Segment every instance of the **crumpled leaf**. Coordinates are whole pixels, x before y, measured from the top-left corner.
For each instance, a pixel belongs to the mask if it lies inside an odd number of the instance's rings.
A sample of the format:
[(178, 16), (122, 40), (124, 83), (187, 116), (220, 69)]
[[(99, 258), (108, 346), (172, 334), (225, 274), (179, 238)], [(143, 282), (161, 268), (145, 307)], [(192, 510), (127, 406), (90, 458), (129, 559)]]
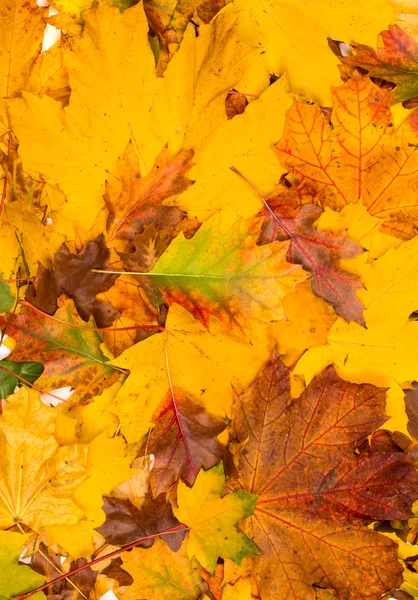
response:
[(337, 55), (343, 65), (340, 69), (345, 79), (357, 69), (365, 71), (369, 77), (378, 78), (396, 84), (392, 97), (392, 102), (404, 102), (418, 96), (418, 44), (407, 32), (402, 30), (398, 25), (394, 24), (379, 34), (384, 45), (376, 50), (369, 46), (352, 42), (350, 46), (351, 53), (347, 56), (341, 56), (336, 49), (335, 44), (331, 43), (331, 48)]
[[(45, 578), (31, 570), (27, 565), (18, 565), (18, 559), (29, 536), (18, 533), (7, 531), (0, 531), (0, 594), (6, 598), (19, 595), (31, 590), (43, 584), (45, 580)], [(44, 595), (39, 592), (32, 596), (33, 600), (44, 600)]]
[(43, 363), (46, 369), (36, 384), (44, 391), (49, 391), (70, 385), (76, 389), (71, 401), (78, 401), (89, 398), (99, 393), (116, 381), (121, 373), (113, 368), (100, 348), (101, 338), (93, 328), (83, 323), (82, 330), (72, 325), (80, 325), (80, 319), (75, 315), (71, 301), (61, 296), (58, 303), (59, 308), (54, 317), (39, 315), (29, 306), (23, 306), (19, 315), (10, 315), (7, 319), (0, 318), (0, 322), (6, 325), (8, 334), (17, 342), (11, 358), (15, 361), (30, 360)]
[(225, 107), (226, 115), (228, 120), (233, 118), (238, 115), (243, 113), (248, 104), (247, 98), (245, 94), (241, 94), (238, 90), (232, 89), (227, 95), (225, 102)]
[[(135, 540), (172, 528), (180, 524), (173, 514), (171, 506), (164, 493), (153, 499), (149, 494), (141, 510), (139, 509), (127, 499), (121, 499), (109, 497), (104, 497), (104, 510), (106, 514), (106, 522), (96, 529), (103, 535), (107, 543), (122, 546), (130, 543)], [(173, 552), (178, 552), (184, 537), (184, 530), (160, 536), (168, 545)], [(157, 538), (145, 540), (139, 545), (144, 548), (150, 548)]]
[(160, 289), (169, 304), (176, 303), (183, 306), (208, 328), (210, 315), (214, 315), (232, 331), (247, 337), (250, 330), (250, 319), (258, 319), (266, 321), (280, 319), (283, 315), (281, 300), (285, 295), (293, 290), (296, 283), (303, 281), (305, 277), (300, 267), (288, 265), (285, 256), (289, 245), (277, 242), (261, 247), (255, 244), (259, 232), (260, 220), (231, 222), (224, 219), (223, 214), (219, 213), (204, 223), (191, 240), (178, 236), (158, 261), (149, 274), (152, 278), (152, 282)]
[(77, 523), (84, 514), (74, 502), (73, 493), (85, 478), (86, 474), (87, 448), (79, 445), (60, 448), (54, 437), (56, 411), (42, 404), (39, 397), (39, 392), (22, 387), (17, 393), (9, 397), (0, 419), (1, 468), (0, 523), (1, 528), (11, 527), (17, 522), (27, 525), (36, 531), (47, 525)]
[(337, 596), (356, 599), (362, 597), (365, 588), (369, 598), (377, 600), (385, 592), (401, 583), (402, 567), (398, 561), (396, 544), (365, 526), (372, 520), (408, 518), (417, 480), (417, 473), (409, 457), (401, 452), (377, 453), (356, 455), (354, 451), (378, 427), (385, 421), (385, 390), (367, 384), (357, 385), (342, 381), (331, 367), (315, 378), (298, 399), (291, 403), (289, 372), (275, 352), (251, 386), (236, 401), (232, 417), (233, 441), (242, 445), (237, 482), (240, 487), (258, 496), (253, 518), (243, 524), (242, 529), (257, 545), (261, 555), (254, 558), (251, 571), (258, 581), (261, 596), (267, 599), (287, 597), (310, 600), (315, 597), (312, 585), (335, 590)]
[(255, 496), (241, 490), (222, 497), (225, 491), (225, 480), (223, 467), (220, 463), (208, 471), (201, 471), (198, 475), (194, 485), (190, 490), (182, 481), (178, 485), (178, 508), (174, 509), (175, 516), (183, 523), (190, 528), (186, 536), (186, 545), (189, 558), (196, 557), (201, 565), (213, 575), (218, 557), (229, 558), (239, 565), (244, 557), (257, 553), (257, 548), (248, 538), (236, 529), (235, 524), (242, 519), (252, 514), (256, 500)]
[[(15, 391), (16, 386), (21, 386), (26, 383), (30, 384), (35, 382), (41, 375), (44, 369), (43, 365), (38, 362), (20, 362), (0, 361), (0, 398), (4, 399)], [(13, 376), (14, 372), (17, 376)]]
[(122, 600), (137, 600), (142, 597), (148, 600), (197, 600), (201, 598), (201, 591), (199, 587), (201, 578), (188, 559), (184, 546), (174, 554), (162, 540), (158, 538), (151, 549), (134, 548), (131, 552), (123, 554), (123, 567), (134, 579), (134, 583), (117, 596)]
[(354, 293), (363, 285), (357, 276), (341, 268), (340, 263), (341, 259), (354, 257), (361, 253), (362, 249), (357, 243), (350, 240), (341, 232), (319, 231), (314, 226), (314, 222), (318, 220), (324, 210), (319, 207), (311, 204), (296, 208), (286, 204), (286, 196), (282, 199), (280, 195), (265, 200), (266, 206), (262, 213), (265, 217), (259, 240), (261, 244), (270, 243), (276, 240), (283, 241), (290, 240), (287, 256), (288, 262), (302, 265), (304, 269), (313, 275), (312, 288), (316, 295), (331, 303), (337, 312), (348, 321), (354, 321), (364, 326), (363, 311), (364, 307)]
[(174, 235), (176, 228), (185, 217), (185, 213), (175, 206), (165, 206), (161, 203), (168, 198), (174, 198), (185, 190), (193, 182), (185, 176), (192, 166), (193, 151), (183, 151), (171, 156), (166, 147), (161, 151), (147, 175), (141, 177), (139, 159), (131, 141), (126, 150), (119, 160), (118, 165), (119, 176), (116, 182), (107, 182), (104, 199), (109, 212), (107, 226), (110, 243), (117, 237), (133, 240), (135, 234), (142, 233), (145, 225), (153, 225), (158, 227), (160, 231), (168, 231)]
[(209, 469), (216, 465), (225, 455), (225, 447), (220, 444), (216, 436), (220, 434), (226, 427), (226, 422), (209, 414), (202, 406), (179, 390), (172, 388), (168, 393), (152, 419), (155, 424), (154, 428), (143, 448), (153, 455), (155, 460), (149, 479), (152, 491), (154, 496), (167, 491), (179, 478), (189, 486), (192, 486), (200, 469)]
[(58, 307), (57, 298), (64, 293), (74, 301), (78, 313), (86, 323), (92, 315), (98, 327), (109, 327), (120, 314), (110, 304), (101, 302), (96, 299), (97, 295), (108, 290), (114, 283), (118, 276), (114, 274), (93, 273), (91, 269), (107, 269), (110, 253), (105, 243), (104, 236), (100, 235), (96, 240), (87, 242), (79, 253), (73, 254), (65, 243), (54, 256), (54, 266), (52, 271), (39, 264), (37, 274), (34, 281), (26, 290), (26, 299), (34, 306), (51, 315), (55, 314)]
[(330, 125), (319, 106), (297, 101), (288, 113), (284, 137), (275, 147), (284, 166), (294, 174), (299, 182), (290, 188), (289, 193), (298, 194), (301, 204), (313, 202), (338, 210), (350, 203), (355, 203), (362, 199), (369, 213), (383, 220), (386, 233), (406, 239), (416, 234), (418, 220), (418, 208), (411, 190), (415, 188), (417, 175), (417, 155), (415, 151), (417, 140), (417, 115), (413, 112), (399, 130), (394, 131), (391, 113), (388, 106), (390, 99), (390, 90), (378, 88), (369, 78), (355, 77), (333, 91), (333, 107)]

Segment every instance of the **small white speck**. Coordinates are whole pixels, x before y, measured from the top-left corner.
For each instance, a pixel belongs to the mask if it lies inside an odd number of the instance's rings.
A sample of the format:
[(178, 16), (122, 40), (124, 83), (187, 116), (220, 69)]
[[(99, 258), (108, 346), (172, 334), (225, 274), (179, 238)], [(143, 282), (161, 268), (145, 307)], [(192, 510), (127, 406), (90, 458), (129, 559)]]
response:
[(0, 345), (0, 360), (3, 360), (9, 356), (12, 350), (6, 345), (3, 342), (10, 337), (6, 334), (5, 333), (2, 337), (2, 342)]
[(57, 406), (63, 402), (63, 401), (68, 399), (74, 394), (75, 390), (72, 389), (71, 386), (65, 386), (67, 387), (60, 388), (47, 393), (42, 394), (40, 398), (43, 403), (48, 406)]
[(49, 18), (50, 16), (54, 16), (58, 14), (59, 14), (59, 12), (55, 7), (51, 6), (49, 8), (48, 14)]
[(343, 57), (351, 56), (352, 54), (351, 47), (349, 44), (342, 42), (339, 45), (339, 49)]
[(52, 218), (48, 217), (47, 217), (45, 221), (46, 224), (48, 225), (52, 225), (53, 223), (53, 222)]
[(46, 26), (44, 33), (44, 37), (41, 52), (41, 54), (46, 51), (57, 42), (58, 42), (61, 36), (61, 30), (48, 23)]
[(113, 591), (110, 590), (101, 596), (100, 600), (118, 600), (117, 596), (115, 595)]

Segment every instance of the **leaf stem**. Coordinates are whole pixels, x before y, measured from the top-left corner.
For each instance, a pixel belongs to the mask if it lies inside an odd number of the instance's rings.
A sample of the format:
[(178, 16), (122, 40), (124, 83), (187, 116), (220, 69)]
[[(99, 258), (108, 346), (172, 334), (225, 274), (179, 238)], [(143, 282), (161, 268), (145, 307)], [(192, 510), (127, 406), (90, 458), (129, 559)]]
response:
[(175, 526), (151, 535), (143, 537), (120, 548), (97, 558), (78, 567), (69, 572), (51, 580), (38, 587), (23, 594), (12, 598), (9, 600), (23, 600), (35, 594), (44, 590), (53, 585), (78, 573), (87, 568), (100, 562), (118, 555), (135, 547), (147, 540), (154, 539), (161, 535), (165, 535), (182, 531), (186, 531), (190, 528), (183, 524), (180, 524)]

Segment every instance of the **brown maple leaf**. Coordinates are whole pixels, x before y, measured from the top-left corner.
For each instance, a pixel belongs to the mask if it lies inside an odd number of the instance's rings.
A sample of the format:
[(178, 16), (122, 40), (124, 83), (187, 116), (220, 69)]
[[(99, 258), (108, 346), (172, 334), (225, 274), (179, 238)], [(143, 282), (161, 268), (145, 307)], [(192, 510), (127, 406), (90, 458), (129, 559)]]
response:
[(218, 441), (217, 437), (226, 427), (226, 422), (211, 415), (201, 406), (179, 390), (175, 389), (169, 392), (153, 418), (155, 426), (148, 443), (148, 453), (155, 455), (155, 463), (150, 475), (150, 483), (154, 496), (167, 491), (179, 478), (188, 485), (192, 486), (201, 468), (208, 470), (225, 457), (226, 448)]
[(319, 218), (323, 211), (320, 207), (310, 204), (294, 208), (287, 205), (285, 193), (283, 197), (277, 195), (270, 199), (264, 199), (265, 207), (262, 212), (265, 216), (259, 240), (261, 244), (269, 243), (277, 240), (281, 241), (290, 240), (287, 256), (288, 261), (295, 264), (301, 264), (305, 270), (309, 271), (313, 275), (312, 289), (316, 295), (331, 303), (338, 314), (344, 317), (348, 322), (353, 320), (364, 326), (364, 319), (362, 313), (364, 306), (355, 295), (356, 290), (362, 287), (359, 277), (342, 269), (338, 264), (341, 259), (355, 257), (364, 250), (355, 242), (348, 240), (343, 233), (336, 233), (328, 231), (318, 231), (314, 226), (314, 222)]
[(165, 147), (157, 158), (150, 172), (146, 176), (141, 177), (138, 158), (131, 142), (124, 154), (120, 157), (118, 165), (119, 173), (119, 179), (117, 183), (111, 183), (107, 182), (104, 199), (109, 212), (107, 226), (110, 243), (116, 238), (122, 238), (132, 240), (137, 233), (142, 233), (145, 225), (152, 224), (160, 230), (174, 233), (179, 223), (186, 217), (186, 213), (175, 206), (165, 206), (161, 203), (168, 198), (173, 199), (193, 183), (185, 176), (193, 164), (192, 159), (193, 151), (181, 151), (171, 156)]
[(401, 584), (402, 567), (397, 559), (397, 544), (365, 526), (371, 521), (386, 519), (406, 519), (411, 516), (410, 504), (416, 496), (418, 474), (409, 456), (401, 452), (375, 452), (358, 455), (355, 451), (385, 420), (385, 390), (366, 384), (358, 385), (343, 381), (331, 366), (314, 379), (298, 399), (291, 401), (289, 371), (275, 353), (253, 383), (237, 400), (234, 406), (232, 420), (234, 442), (243, 445), (239, 466), (238, 486), (258, 496), (253, 517), (244, 524), (243, 530), (258, 546), (261, 555), (253, 558), (252, 572), (258, 581), (261, 596), (265, 599), (311, 600), (314, 596), (313, 585), (334, 590), (338, 599), (379, 599), (384, 592)]
[[(111, 544), (123, 546), (141, 538), (153, 535), (181, 524), (173, 514), (171, 506), (165, 495), (161, 494), (154, 499), (148, 493), (141, 511), (127, 499), (122, 499), (111, 497), (104, 497), (104, 504), (103, 509), (106, 515), (106, 522), (96, 529), (102, 534), (107, 542)], [(172, 551), (176, 552), (179, 548), (185, 535), (185, 531), (177, 531), (173, 533), (161, 535)], [(148, 549), (153, 545), (155, 538), (143, 540), (140, 546)]]
[(120, 312), (116, 310), (108, 303), (97, 301), (96, 296), (110, 289), (119, 275), (114, 274), (94, 273), (91, 269), (107, 269), (110, 253), (105, 243), (104, 236), (100, 235), (96, 240), (87, 242), (79, 253), (73, 254), (64, 243), (54, 257), (54, 266), (52, 271), (39, 264), (37, 274), (33, 283), (27, 288), (26, 299), (34, 306), (50, 315), (54, 315), (58, 307), (57, 298), (63, 293), (73, 299), (78, 313), (84, 321), (88, 321), (92, 314), (98, 327), (108, 327), (120, 316)]

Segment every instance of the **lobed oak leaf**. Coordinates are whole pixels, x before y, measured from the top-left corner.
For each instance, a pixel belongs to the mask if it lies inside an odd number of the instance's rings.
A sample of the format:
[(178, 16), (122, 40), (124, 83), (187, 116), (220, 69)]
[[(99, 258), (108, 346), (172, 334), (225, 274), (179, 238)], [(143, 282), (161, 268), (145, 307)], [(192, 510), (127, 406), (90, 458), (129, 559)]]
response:
[(176, 154), (170, 154), (167, 148), (163, 149), (157, 157), (150, 171), (145, 176), (141, 177), (139, 159), (131, 141), (125, 152), (120, 158), (118, 164), (119, 177), (117, 182), (107, 182), (104, 199), (109, 212), (107, 226), (110, 243), (117, 237), (132, 240), (136, 234), (142, 233), (145, 225), (154, 225), (160, 230), (174, 233), (178, 225), (186, 217), (185, 213), (175, 206), (165, 206), (161, 203), (168, 198), (174, 198), (185, 190), (193, 182), (185, 176), (193, 164), (192, 159), (193, 151), (181, 151)]
[(34, 306), (50, 315), (54, 315), (58, 307), (57, 300), (60, 295), (65, 294), (74, 301), (78, 313), (86, 323), (92, 315), (99, 328), (109, 327), (121, 313), (114, 309), (110, 304), (98, 301), (96, 296), (112, 287), (118, 276), (114, 274), (94, 273), (91, 269), (105, 269), (108, 265), (110, 253), (105, 243), (104, 236), (100, 235), (96, 240), (87, 242), (79, 253), (73, 254), (64, 243), (55, 255), (53, 270), (46, 269), (40, 262), (38, 266), (38, 271), (34, 281), (27, 288), (25, 298)]
[(83, 325), (81, 329), (77, 327), (81, 322), (73, 312), (72, 303), (62, 296), (59, 300), (59, 308), (54, 317), (37, 315), (30, 306), (23, 306), (19, 315), (10, 315), (6, 318), (0, 318), (0, 322), (7, 327), (7, 333), (17, 342), (12, 357), (14, 361), (29, 360), (43, 363), (45, 369), (37, 384), (44, 392), (67, 386), (69, 382), (76, 391), (72, 399), (78, 401), (93, 397), (120, 378), (120, 372), (110, 364), (100, 348), (101, 338), (93, 328)]
[(409, 456), (401, 452), (381, 452), (356, 455), (355, 451), (385, 420), (385, 390), (366, 384), (357, 385), (342, 380), (331, 367), (316, 377), (297, 400), (291, 401), (289, 371), (275, 352), (251, 386), (237, 399), (232, 416), (233, 440), (244, 445), (239, 465), (237, 482), (241, 488), (258, 495), (253, 517), (244, 523), (242, 529), (257, 545), (261, 555), (254, 558), (252, 572), (257, 578), (261, 596), (267, 599), (280, 598), (311, 599), (315, 597), (313, 585), (333, 590), (338, 597), (379, 599), (383, 593), (400, 584), (402, 567), (398, 561), (396, 544), (367, 527), (370, 520), (408, 518), (416, 487), (417, 473)]
[(204, 408), (186, 395), (180, 390), (172, 388), (166, 395), (161, 405), (152, 418), (155, 426), (142, 450), (154, 455), (155, 460), (149, 479), (154, 497), (167, 491), (179, 478), (189, 486), (193, 485), (200, 469), (208, 470), (217, 464), (225, 455), (225, 447), (218, 441), (217, 437), (226, 427), (226, 422), (206, 412)]
[[(29, 536), (18, 533), (7, 531), (0, 531), (0, 593), (6, 598), (22, 594), (44, 583), (45, 578), (31, 570), (27, 565), (19, 565), (18, 561), (24, 546), (27, 542)], [(44, 595), (40, 592), (33, 595), (33, 600), (44, 600)]]
[(260, 220), (256, 219), (252, 222), (238, 221), (231, 224), (220, 213), (204, 223), (194, 237), (190, 240), (178, 236), (158, 261), (148, 275), (152, 281), (162, 292), (169, 304), (177, 303), (183, 306), (208, 328), (210, 315), (214, 315), (225, 324), (228, 329), (247, 338), (251, 327), (250, 319), (258, 319), (266, 321), (279, 319), (284, 316), (281, 300), (285, 295), (293, 290), (296, 283), (303, 281), (305, 277), (300, 267), (290, 265), (286, 262), (287, 244), (275, 243), (260, 247), (256, 245)]
[(157, 539), (151, 549), (134, 548), (131, 553), (125, 553), (123, 557), (123, 568), (134, 578), (134, 583), (117, 596), (122, 600), (136, 600), (140, 598), (147, 598), (147, 600), (197, 600), (201, 598), (201, 592), (199, 585), (202, 580), (198, 572), (193, 567), (188, 558), (183, 546), (174, 554), (162, 540)]
[(353, 74), (355, 70), (359, 69), (370, 77), (381, 79), (396, 85), (391, 98), (392, 102), (405, 102), (418, 96), (418, 85), (417, 81), (418, 67), (418, 43), (405, 31), (401, 29), (397, 24), (389, 26), (387, 30), (382, 31), (380, 35), (383, 46), (375, 50), (369, 46), (351, 42), (350, 47), (350, 55), (342, 56), (331, 39), (330, 45), (331, 49), (339, 58), (343, 66), (340, 70), (345, 78), (348, 72)]
[(239, 565), (244, 557), (257, 553), (257, 547), (242, 533), (233, 526), (242, 519), (252, 514), (257, 497), (242, 490), (223, 496), (226, 485), (222, 462), (208, 471), (200, 471), (193, 486), (190, 490), (182, 481), (178, 485), (178, 508), (174, 509), (175, 516), (189, 528), (186, 538), (186, 545), (189, 558), (196, 557), (201, 565), (210, 573), (214, 573), (218, 557), (229, 558)]
[[(224, 326), (213, 318), (210, 333), (181, 307), (174, 305), (170, 309), (167, 320), (166, 330), (163, 334), (155, 335), (128, 349), (111, 363), (115, 366), (130, 370), (130, 374), (114, 401), (111, 411), (119, 416), (122, 433), (130, 443), (140, 440), (147, 432), (152, 422), (152, 418), (171, 385), (193, 398), (199, 398), (204, 406), (214, 415), (222, 416), (229, 415), (233, 397), (231, 382), (238, 389), (249, 384), (262, 364), (267, 358), (269, 353), (265, 337), (260, 343), (254, 336), (252, 345), (242, 343), (225, 330)], [(143, 355), (147, 357), (146, 361), (142, 360)], [(189, 368), (192, 363), (193, 369)]]
[[(153, 499), (150, 495), (146, 496), (144, 504), (140, 511), (130, 500), (108, 497), (104, 497), (104, 509), (106, 516), (106, 522), (96, 529), (103, 535), (107, 543), (122, 546), (144, 537), (153, 536), (159, 532), (176, 527), (180, 522), (174, 517), (171, 506), (165, 495), (161, 494)], [(178, 531), (160, 536), (167, 544), (174, 553), (178, 551), (184, 537), (184, 531)], [(157, 538), (151, 538), (141, 543), (141, 547), (150, 548)]]
[(332, 304), (337, 313), (342, 316), (348, 321), (355, 321), (364, 326), (364, 319), (362, 314), (364, 307), (354, 293), (363, 285), (357, 276), (343, 269), (340, 265), (340, 260), (346, 258), (352, 258), (364, 251), (357, 243), (349, 240), (343, 232), (319, 231), (314, 225), (324, 211), (311, 203), (295, 209), (287, 204), (286, 198), (276, 197), (265, 200), (266, 207), (261, 213), (265, 216), (260, 235), (259, 242), (263, 244), (270, 243), (276, 240), (283, 241), (289, 240), (290, 244), (287, 253), (288, 262), (302, 265), (304, 269), (313, 275), (312, 288), (315, 294)]
[(362, 200), (370, 215), (383, 219), (384, 232), (406, 239), (415, 235), (418, 218), (418, 209), (411, 192), (415, 185), (418, 160), (415, 151), (417, 140), (416, 116), (414, 112), (395, 133), (389, 108), (390, 90), (378, 88), (369, 78), (354, 77), (333, 91), (333, 107), (330, 124), (318, 106), (297, 101), (288, 113), (284, 136), (276, 146), (277, 152), (285, 167), (297, 177), (298, 183), (290, 189), (298, 193), (303, 203), (312, 201), (339, 211), (348, 204)]

